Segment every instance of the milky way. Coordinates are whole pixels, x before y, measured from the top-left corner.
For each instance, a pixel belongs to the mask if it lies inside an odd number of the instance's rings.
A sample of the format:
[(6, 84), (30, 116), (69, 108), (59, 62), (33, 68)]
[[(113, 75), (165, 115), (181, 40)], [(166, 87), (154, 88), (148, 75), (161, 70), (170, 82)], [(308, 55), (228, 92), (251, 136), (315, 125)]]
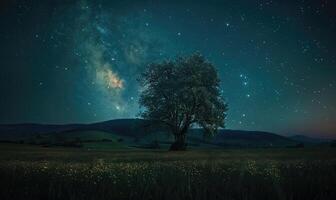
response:
[(336, 5), (330, 1), (278, 1), (272, 0), (244, 1), (90, 1), (57, 1), (57, 3), (19, 1), (2, 3), (0, 10), (1, 70), (0, 88), (1, 92), (0, 106), (1, 112), (0, 123), (36, 122), (45, 123), (62, 123), (89, 122), (121, 118), (136, 117), (139, 111), (138, 96), (141, 89), (137, 82), (140, 72), (151, 62), (158, 62), (178, 56), (199, 52), (217, 67), (221, 77), (224, 96), (229, 105), (227, 128), (236, 129), (271, 131), (282, 134), (296, 134), (317, 135), (323, 137), (335, 137), (336, 127), (336, 36)]

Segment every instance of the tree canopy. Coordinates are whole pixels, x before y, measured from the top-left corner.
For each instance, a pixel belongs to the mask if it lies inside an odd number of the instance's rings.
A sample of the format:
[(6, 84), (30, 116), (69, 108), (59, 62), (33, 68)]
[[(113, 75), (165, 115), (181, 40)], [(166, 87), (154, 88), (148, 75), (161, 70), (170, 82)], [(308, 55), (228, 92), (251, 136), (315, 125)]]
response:
[(139, 103), (144, 109), (141, 114), (143, 118), (155, 121), (159, 121), (167, 125), (175, 137), (175, 141), (171, 147), (171, 150), (181, 150), (186, 148), (185, 142), (188, 130), (191, 125), (196, 124), (204, 129), (204, 133), (208, 135), (214, 135), (219, 127), (224, 127), (227, 109), (227, 105), (223, 98), (220, 86), (220, 79), (217, 71), (213, 64), (205, 60), (205, 58), (199, 54), (195, 54), (185, 57), (180, 57), (173, 61), (166, 61), (159, 63), (155, 63), (149, 64), (145, 71), (141, 75), (140, 82), (142, 87), (142, 91), (140, 96)]

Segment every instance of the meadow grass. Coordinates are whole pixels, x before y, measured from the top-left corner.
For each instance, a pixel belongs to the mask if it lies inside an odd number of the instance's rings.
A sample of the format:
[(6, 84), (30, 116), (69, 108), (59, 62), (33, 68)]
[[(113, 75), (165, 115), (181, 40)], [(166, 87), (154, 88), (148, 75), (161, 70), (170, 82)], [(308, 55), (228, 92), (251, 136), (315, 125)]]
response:
[(12, 145), (0, 144), (0, 199), (112, 199), (228, 199), (336, 199), (336, 150), (331, 148), (274, 149), (212, 150), (192, 150), (183, 152), (152, 151), (136, 150), (90, 151), (82, 149), (50, 148), (45, 148), (23, 145)]

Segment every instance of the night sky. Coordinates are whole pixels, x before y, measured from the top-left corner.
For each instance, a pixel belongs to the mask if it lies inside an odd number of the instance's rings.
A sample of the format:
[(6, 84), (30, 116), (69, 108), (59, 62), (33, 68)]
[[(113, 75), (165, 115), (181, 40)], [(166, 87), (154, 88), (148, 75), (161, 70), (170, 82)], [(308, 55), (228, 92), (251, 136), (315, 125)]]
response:
[(0, 123), (20, 123), (25, 122), (48, 123), (84, 123), (121, 118), (135, 118), (139, 111), (138, 99), (140, 88), (136, 82), (140, 73), (148, 63), (174, 58), (178, 55), (187, 55), (198, 51), (218, 68), (222, 82), (223, 93), (229, 105), (227, 128), (234, 129), (271, 131), (282, 134), (303, 134), (313, 136), (336, 138), (336, 3), (331, 0), (273, 0), (195, 1), (88, 1), (63, 1), (1, 1), (0, 10)]

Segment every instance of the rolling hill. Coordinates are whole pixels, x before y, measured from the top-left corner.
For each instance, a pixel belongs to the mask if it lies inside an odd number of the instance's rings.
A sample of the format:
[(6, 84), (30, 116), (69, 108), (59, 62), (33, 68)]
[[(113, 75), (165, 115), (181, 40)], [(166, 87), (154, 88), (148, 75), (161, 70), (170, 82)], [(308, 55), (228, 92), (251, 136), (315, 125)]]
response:
[[(173, 139), (165, 129), (165, 128), (149, 121), (138, 119), (120, 119), (89, 124), (46, 125), (42, 124), (22, 124), (0, 125), (0, 141), (7, 142), (15, 142), (37, 144), (51, 146), (49, 145), (78, 146), (82, 146), (90, 148), (98, 147), (125, 148), (135, 147), (142, 148), (150, 148), (159, 147), (167, 148), (172, 143)], [(281, 147), (294, 146), (298, 143), (290, 138), (267, 132), (232, 130), (222, 129), (218, 131), (218, 134), (211, 138), (205, 138), (201, 129), (191, 129), (188, 134), (188, 146), (195, 148), (228, 148), (237, 147), (241, 148), (252, 147)]]
[(305, 146), (309, 146), (324, 145), (329, 145), (332, 141), (331, 139), (317, 138), (310, 137), (302, 135), (293, 135), (295, 136), (290, 136), (289, 138), (297, 142), (304, 144)]

